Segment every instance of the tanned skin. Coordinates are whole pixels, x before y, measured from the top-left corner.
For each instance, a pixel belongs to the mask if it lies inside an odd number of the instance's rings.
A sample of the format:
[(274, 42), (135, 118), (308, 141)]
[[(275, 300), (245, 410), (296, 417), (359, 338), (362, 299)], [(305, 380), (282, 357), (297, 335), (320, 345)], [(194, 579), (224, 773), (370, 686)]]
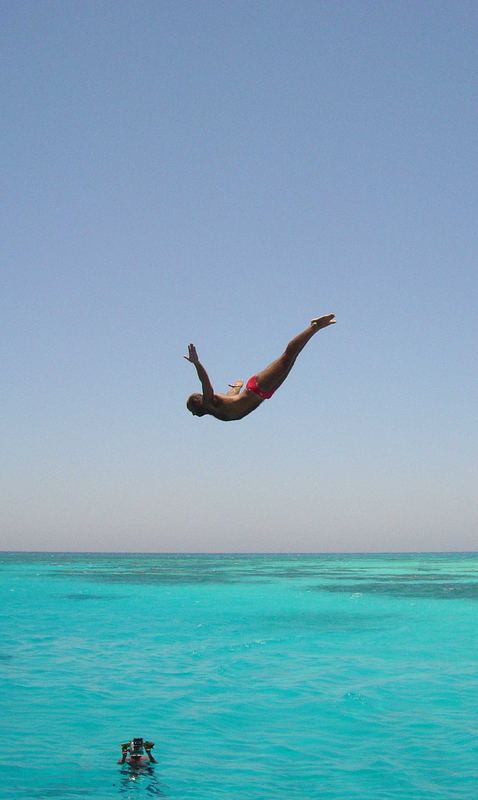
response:
[[(191, 343), (188, 348), (188, 355), (183, 357), (195, 366), (202, 388), (202, 394), (192, 394), (187, 401), (187, 407), (194, 416), (210, 415), (221, 421), (229, 421), (242, 419), (261, 405), (263, 399), (247, 388), (243, 389), (244, 381), (238, 380), (231, 384), (228, 392), (224, 394), (215, 392), (205, 369), (199, 360), (195, 346)], [(322, 317), (311, 320), (310, 325), (290, 341), (281, 356), (256, 375), (257, 385), (265, 392), (275, 391), (287, 377), (295, 362), (298, 355), (310, 339), (320, 330), (336, 323), (334, 313)]]

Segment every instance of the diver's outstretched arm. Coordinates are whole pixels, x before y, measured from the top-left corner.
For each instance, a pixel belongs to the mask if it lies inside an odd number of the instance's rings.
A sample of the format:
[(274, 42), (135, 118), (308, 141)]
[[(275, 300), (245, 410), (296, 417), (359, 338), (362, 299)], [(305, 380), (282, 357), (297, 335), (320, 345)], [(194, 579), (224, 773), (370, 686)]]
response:
[(194, 345), (189, 343), (188, 350), (188, 356), (184, 356), (185, 359), (194, 364), (200, 381), (202, 386), (202, 391), (205, 402), (212, 402), (214, 395), (214, 391), (206, 370), (200, 362)]

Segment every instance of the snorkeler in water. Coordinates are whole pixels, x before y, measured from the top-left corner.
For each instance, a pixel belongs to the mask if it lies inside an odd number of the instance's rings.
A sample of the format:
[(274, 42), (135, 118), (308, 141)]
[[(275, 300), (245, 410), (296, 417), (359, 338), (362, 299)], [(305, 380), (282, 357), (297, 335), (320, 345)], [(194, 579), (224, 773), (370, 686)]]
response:
[(239, 420), (251, 413), (266, 399), (270, 399), (289, 374), (298, 355), (307, 343), (318, 331), (336, 323), (335, 314), (329, 314), (322, 317), (313, 319), (308, 327), (289, 342), (281, 356), (260, 372), (251, 377), (243, 390), (244, 383), (241, 379), (234, 382), (227, 393), (223, 394), (215, 392), (205, 369), (199, 360), (194, 344), (188, 346), (188, 355), (183, 357), (195, 366), (202, 388), (202, 394), (192, 394), (187, 400), (187, 408), (195, 416), (210, 415), (222, 421)]
[(151, 763), (158, 763), (151, 752), (155, 742), (147, 741), (140, 737), (136, 737), (129, 742), (121, 743), (122, 755), (118, 762), (120, 764), (128, 763), (130, 765), (136, 767)]

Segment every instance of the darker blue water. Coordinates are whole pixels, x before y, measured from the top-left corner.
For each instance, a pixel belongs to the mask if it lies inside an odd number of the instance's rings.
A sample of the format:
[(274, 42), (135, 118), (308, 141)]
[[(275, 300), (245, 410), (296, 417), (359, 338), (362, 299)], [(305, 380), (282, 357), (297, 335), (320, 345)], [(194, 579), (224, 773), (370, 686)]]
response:
[[(211, 555), (0, 554), (0, 671), (2, 675), (1, 717), (4, 722), (0, 778), (1, 798), (134, 798), (157, 797), (206, 800), (292, 798), (299, 800), (406, 800), (475, 800), (478, 795), (476, 772), (478, 745), (477, 554), (357, 555)], [(137, 773), (116, 764), (120, 742), (140, 735), (155, 740), (158, 765)]]

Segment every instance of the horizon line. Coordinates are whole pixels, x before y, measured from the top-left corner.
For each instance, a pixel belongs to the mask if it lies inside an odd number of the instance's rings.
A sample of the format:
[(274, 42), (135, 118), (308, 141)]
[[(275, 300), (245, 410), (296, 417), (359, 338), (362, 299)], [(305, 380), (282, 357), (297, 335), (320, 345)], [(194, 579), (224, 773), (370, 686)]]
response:
[(478, 550), (393, 550), (381, 551), (377, 550), (363, 551), (342, 550), (336, 551), (301, 551), (297, 550), (285, 551), (173, 551), (166, 550), (162, 551), (138, 551), (122, 550), (118, 551), (76, 550), (6, 550), (0, 549), (0, 554), (53, 554), (76, 555), (192, 555), (249, 555), (318, 555), (322, 556), (331, 555), (417, 555), (478, 554)]

